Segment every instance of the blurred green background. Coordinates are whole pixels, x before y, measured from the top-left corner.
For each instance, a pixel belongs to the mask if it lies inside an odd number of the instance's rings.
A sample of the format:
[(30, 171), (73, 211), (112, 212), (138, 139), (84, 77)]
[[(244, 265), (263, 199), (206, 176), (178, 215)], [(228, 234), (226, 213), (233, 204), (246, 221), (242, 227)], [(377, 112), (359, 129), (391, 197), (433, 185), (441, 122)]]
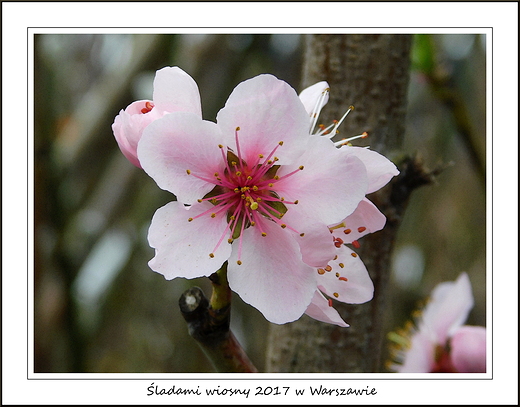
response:
[[(193, 285), (201, 286), (209, 296), (208, 279), (168, 281), (148, 268), (147, 261), (154, 256), (145, 236), (154, 211), (173, 199), (170, 193), (160, 190), (152, 179), (129, 163), (119, 151), (110, 127), (118, 112), (136, 99), (151, 99), (154, 72), (164, 66), (179, 66), (191, 75), (200, 87), (204, 119), (213, 120), (234, 87), (241, 81), (262, 73), (271, 73), (300, 90), (304, 35), (288, 34), (185, 34), (181, 35), (71, 34), (43, 34), (35, 36), (34, 221), (34, 372), (213, 372), (212, 367), (189, 334), (176, 302), (183, 291)], [(438, 282), (456, 279), (463, 270), (469, 274), (476, 302), (467, 323), (486, 326), (486, 35), (462, 34), (416, 35), (414, 39), (405, 142), (402, 153), (420, 155), (428, 168), (446, 167), (435, 184), (418, 189), (412, 196), (397, 239), (392, 262), (392, 281), (385, 324), (390, 331), (404, 324), (419, 301), (424, 299)], [(259, 370), (263, 372), (268, 323), (259, 312), (233, 295), (232, 329)]]

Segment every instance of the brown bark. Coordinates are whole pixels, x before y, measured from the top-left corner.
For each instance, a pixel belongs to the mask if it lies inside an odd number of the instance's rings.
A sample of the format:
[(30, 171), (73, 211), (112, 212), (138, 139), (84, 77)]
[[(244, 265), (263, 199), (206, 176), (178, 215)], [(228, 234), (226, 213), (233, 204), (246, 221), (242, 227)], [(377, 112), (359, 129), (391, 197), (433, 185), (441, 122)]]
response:
[(395, 158), (401, 146), (404, 134), (409, 72), (410, 35), (312, 35), (307, 37), (302, 88), (325, 79), (331, 87), (329, 103), (323, 111), (320, 122), (326, 124), (341, 117), (351, 104), (356, 108), (341, 126), (341, 135), (348, 137), (367, 131), (369, 135), (367, 142), (373, 150), (385, 155), (398, 164), (401, 174), (388, 185), (369, 197), (388, 218), (384, 230), (362, 238), (359, 252), (370, 274), (375, 286), (374, 298), (366, 304), (354, 305), (336, 303), (335, 307), (351, 327), (343, 328), (316, 321), (305, 316), (296, 322), (284, 325), (271, 325), (268, 344), (266, 371), (272, 372), (381, 372), (381, 356), (382, 342), (385, 334), (382, 330), (385, 306), (385, 293), (388, 287), (390, 255), (400, 221), (411, 191), (418, 186), (430, 181), (431, 175), (425, 172), (417, 160), (410, 159), (397, 163)]

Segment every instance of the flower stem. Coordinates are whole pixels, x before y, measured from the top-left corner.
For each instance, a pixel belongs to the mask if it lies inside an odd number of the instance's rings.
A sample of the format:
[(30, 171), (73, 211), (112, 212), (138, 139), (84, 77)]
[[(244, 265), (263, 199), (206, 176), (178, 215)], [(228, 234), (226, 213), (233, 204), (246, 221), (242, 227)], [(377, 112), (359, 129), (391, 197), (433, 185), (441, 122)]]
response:
[(178, 300), (181, 312), (188, 325), (190, 335), (195, 339), (218, 372), (232, 372), (253, 373), (258, 371), (252, 363), (238, 341), (229, 328), (230, 323), (231, 293), (227, 279), (227, 261), (219, 270), (210, 276), (212, 284), (212, 294), (209, 302), (200, 287), (193, 287), (185, 291)]

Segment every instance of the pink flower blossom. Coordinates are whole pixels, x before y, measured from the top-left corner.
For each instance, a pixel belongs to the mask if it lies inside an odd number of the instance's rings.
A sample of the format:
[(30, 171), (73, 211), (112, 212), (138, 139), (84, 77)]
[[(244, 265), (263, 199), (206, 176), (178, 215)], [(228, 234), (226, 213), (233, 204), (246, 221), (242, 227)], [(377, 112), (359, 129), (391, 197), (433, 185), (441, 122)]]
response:
[[(348, 326), (333, 307), (332, 298), (341, 302), (359, 304), (371, 300), (373, 296), (373, 284), (363, 263), (355, 252), (343, 245), (352, 244), (355, 248), (359, 247), (358, 239), (369, 233), (373, 233), (382, 229), (387, 221), (385, 217), (368, 198), (362, 198), (355, 211), (337, 224), (329, 225), (329, 229), (333, 236), (333, 244), (337, 249), (335, 259), (323, 267), (318, 268), (318, 288), (306, 312), (311, 318), (345, 327)], [(378, 190), (388, 183), (391, 178), (400, 174), (394, 164), (385, 157), (369, 149), (351, 146), (349, 142), (357, 137), (333, 143), (345, 157), (355, 156), (363, 162), (367, 171), (368, 183), (367, 194)], [(299, 96), (310, 118), (309, 132), (313, 133), (322, 107), (328, 102), (329, 88), (328, 83), (323, 81), (304, 89)], [(351, 109), (339, 121), (334, 123), (330, 127), (321, 126), (316, 135), (331, 139), (336, 133), (337, 129)], [(326, 298), (323, 293), (331, 298)]]
[[(354, 154), (344, 154), (325, 138), (310, 134), (308, 114), (295, 91), (287, 84), (270, 75), (261, 75), (237, 85), (217, 117), (217, 123), (206, 121), (191, 112), (174, 112), (154, 121), (145, 128), (136, 152), (142, 167), (162, 188), (175, 194), (177, 199), (156, 211), (149, 232), (149, 243), (157, 252), (149, 264), (152, 269), (170, 279), (178, 277), (192, 278), (211, 275), (228, 260), (228, 277), (230, 288), (241, 296), (243, 300), (260, 310), (270, 322), (284, 323), (296, 320), (305, 312), (318, 288), (318, 279), (324, 293), (367, 297), (360, 287), (370, 280), (363, 265), (365, 278), (358, 277), (356, 269), (351, 276), (352, 287), (342, 280), (343, 287), (335, 289), (329, 276), (321, 278), (316, 269), (335, 261), (340, 262), (340, 255), (350, 249), (336, 249), (328, 226), (338, 224), (355, 212), (369, 188), (369, 177), (363, 161)], [(351, 264), (357, 260), (349, 254)]]
[(144, 129), (152, 122), (170, 112), (182, 111), (191, 112), (201, 117), (201, 106), (198, 88), (194, 80), (186, 73), (178, 67), (166, 67), (157, 71), (154, 81), (153, 101), (149, 100), (141, 100), (132, 103), (117, 115), (112, 126), (115, 138), (122, 152), (129, 161), (137, 167), (141, 168), (137, 153), (137, 146)]
[(416, 321), (417, 327), (409, 326), (407, 332), (399, 334), (397, 339), (403, 341), (404, 349), (398, 349), (395, 356), (399, 363), (390, 367), (395, 371), (403, 373), (486, 373), (486, 331), (485, 327), (463, 325), (473, 305), (473, 299), (470, 281), (466, 273), (462, 273), (455, 282), (442, 282), (434, 288), (430, 300)]

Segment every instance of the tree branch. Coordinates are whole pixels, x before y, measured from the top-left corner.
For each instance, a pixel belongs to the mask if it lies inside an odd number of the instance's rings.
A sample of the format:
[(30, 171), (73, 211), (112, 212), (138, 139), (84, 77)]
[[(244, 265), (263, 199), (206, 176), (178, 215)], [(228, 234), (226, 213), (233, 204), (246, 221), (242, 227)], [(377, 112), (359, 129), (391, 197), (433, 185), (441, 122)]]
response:
[(179, 299), (179, 306), (182, 314), (187, 323), (190, 334), (197, 342), (218, 372), (231, 372), (252, 373), (259, 372), (252, 363), (238, 341), (229, 328), (230, 320), (231, 293), (227, 280), (227, 261), (220, 270), (210, 276), (212, 284), (212, 295), (209, 301), (199, 287), (193, 287), (185, 291)]

